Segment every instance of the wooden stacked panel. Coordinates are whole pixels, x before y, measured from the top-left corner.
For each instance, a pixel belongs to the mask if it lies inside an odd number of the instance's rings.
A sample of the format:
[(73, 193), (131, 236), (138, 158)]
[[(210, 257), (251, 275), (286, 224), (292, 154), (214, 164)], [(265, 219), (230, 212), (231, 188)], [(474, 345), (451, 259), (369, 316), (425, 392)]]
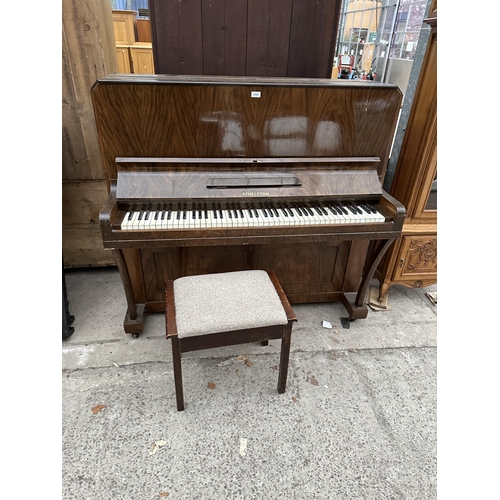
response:
[(104, 250), (98, 224), (99, 212), (107, 197), (106, 181), (101, 159), (90, 94), (89, 90), (96, 79), (117, 70), (112, 20), (109, 2), (100, 0), (85, 4), (71, 0), (62, 4), (63, 36), (62, 111), (62, 236), (64, 264), (68, 267), (78, 267), (98, 265), (114, 265), (115, 261), (111, 253)]
[(340, 0), (284, 0), (277, 2), (269, 0), (186, 0), (179, 2), (172, 0), (151, 0), (150, 5), (152, 37), (156, 74), (208, 75), (238, 75), (280, 77), (288, 76), (299, 77), (329, 78), (332, 70), (333, 57), (341, 4)]

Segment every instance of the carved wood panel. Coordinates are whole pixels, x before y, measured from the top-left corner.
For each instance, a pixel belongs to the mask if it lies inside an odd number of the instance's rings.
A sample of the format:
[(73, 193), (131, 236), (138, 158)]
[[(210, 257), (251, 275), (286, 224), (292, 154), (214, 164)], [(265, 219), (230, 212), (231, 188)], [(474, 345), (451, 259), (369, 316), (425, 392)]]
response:
[(395, 273), (395, 279), (403, 279), (414, 278), (427, 279), (437, 274), (437, 239), (436, 235), (428, 236), (404, 236), (399, 257), (399, 264), (396, 268)]

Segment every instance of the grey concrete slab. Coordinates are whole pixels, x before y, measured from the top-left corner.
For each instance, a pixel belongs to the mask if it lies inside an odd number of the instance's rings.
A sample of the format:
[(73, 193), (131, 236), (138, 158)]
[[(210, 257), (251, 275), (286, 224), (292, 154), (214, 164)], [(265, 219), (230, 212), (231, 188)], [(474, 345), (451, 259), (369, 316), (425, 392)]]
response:
[[(398, 499), (436, 499), (436, 348), (403, 348), (350, 351), (295, 352), (291, 357), (287, 392), (281, 395), (277, 393), (276, 358), (270, 354), (252, 355), (252, 367), (231, 358), (191, 358), (183, 360), (186, 411), (176, 412), (172, 366), (166, 361), (119, 367), (79, 370), (63, 374), (63, 499), (154, 499), (167, 492), (170, 498), (195, 499)], [(95, 415), (91, 409), (98, 405), (106, 406)]]
[[(183, 354), (183, 368), (186, 409), (183, 413), (176, 410), (170, 342), (165, 339), (163, 314), (149, 315), (143, 334), (136, 340), (122, 331), (126, 303), (120, 278), (116, 268), (69, 271), (66, 276), (70, 312), (75, 316), (74, 335), (62, 342), (63, 499), (139, 499), (170, 498), (193, 499), (398, 499), (436, 499), (436, 374), (437, 308), (425, 297), (425, 291), (435, 291), (438, 287), (416, 290), (395, 286), (388, 291), (391, 310), (380, 312), (370, 311), (367, 319), (351, 323), (346, 330), (340, 320), (347, 314), (341, 304), (306, 304), (293, 306), (300, 321), (294, 326), (286, 394), (277, 394), (279, 341), (270, 341), (269, 345), (249, 344)], [(323, 319), (333, 324), (331, 329), (322, 328)], [(92, 409), (99, 405), (106, 405), (94, 415)]]
[[(123, 365), (151, 361), (159, 361), (170, 355), (170, 345), (165, 343), (165, 320), (163, 314), (152, 314), (147, 317), (144, 331), (137, 340), (124, 333), (122, 325), (126, 309), (126, 302), (119, 274), (115, 268), (69, 271), (66, 276), (71, 315), (75, 316), (73, 336), (63, 342), (63, 369), (75, 369), (89, 367)], [(293, 306), (298, 318), (293, 330), (292, 352), (303, 351), (400, 347), (437, 346), (437, 309), (420, 290), (407, 289), (401, 286), (395, 286), (389, 289), (389, 311), (370, 311), (367, 319), (351, 322), (349, 330), (342, 327), (341, 318), (348, 316), (341, 303), (325, 304), (299, 304)], [(263, 353), (262, 347), (257, 343), (248, 345), (187, 353), (186, 356), (205, 357), (220, 357), (242, 354)], [(279, 341), (271, 341), (267, 351), (279, 352)], [(324, 320), (331, 323), (332, 329), (321, 327)], [(428, 287), (426, 291), (434, 291), (437, 287)]]

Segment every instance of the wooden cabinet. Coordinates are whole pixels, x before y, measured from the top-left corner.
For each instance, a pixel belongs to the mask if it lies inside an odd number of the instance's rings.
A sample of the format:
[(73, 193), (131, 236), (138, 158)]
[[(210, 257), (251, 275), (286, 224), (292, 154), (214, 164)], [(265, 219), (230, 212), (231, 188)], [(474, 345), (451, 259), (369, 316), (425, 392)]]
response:
[[(149, 19), (137, 19), (137, 11), (112, 10), (113, 27), (115, 36), (116, 52), (118, 73), (154, 74), (153, 52), (150, 34), (150, 28)], [(147, 40), (149, 32), (149, 42)]]
[(154, 74), (154, 67), (152, 47), (151, 43), (142, 42), (138, 42), (129, 47), (130, 55), (130, 59), (132, 63), (132, 73), (139, 74)]
[(137, 12), (129, 10), (112, 10), (113, 27), (116, 45), (126, 45), (135, 43), (137, 36), (137, 29), (136, 24)]
[(386, 254), (375, 274), (380, 283), (379, 301), (383, 300), (387, 291), (392, 284), (400, 284), (417, 288), (437, 283), (437, 2), (433, 1), (430, 11), (429, 18), (424, 21), (432, 27), (418, 82), (390, 193), (407, 208), (407, 217), (403, 226), (402, 236)]
[(118, 73), (150, 74), (154, 74), (154, 66), (152, 48), (152, 44), (144, 42), (137, 42), (132, 45), (117, 45), (116, 50), (117, 57)]
[(116, 49), (118, 73), (131, 73), (130, 54), (129, 47), (126, 45), (117, 45)]

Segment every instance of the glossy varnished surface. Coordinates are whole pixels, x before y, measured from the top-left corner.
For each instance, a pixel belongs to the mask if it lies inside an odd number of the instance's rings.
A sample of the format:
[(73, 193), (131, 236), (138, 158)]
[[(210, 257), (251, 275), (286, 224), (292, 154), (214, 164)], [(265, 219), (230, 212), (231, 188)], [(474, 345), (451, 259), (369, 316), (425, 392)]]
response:
[(153, 76), (146, 78), (117, 76), (97, 81), (92, 90), (92, 97), (104, 164), (108, 179), (117, 179), (116, 157), (198, 157), (202, 158), (283, 157), (379, 157), (378, 174), (381, 179), (384, 175), (402, 96), (398, 86), (369, 83), (349, 83), (307, 79), (290, 79), (200, 78)]
[[(400, 235), (405, 212), (402, 205), (381, 189), (401, 102), (401, 92), (396, 86), (366, 82), (351, 82), (314, 79), (269, 79), (265, 78), (164, 76), (160, 75), (128, 76), (116, 75), (97, 81), (92, 90), (95, 117), (110, 195), (99, 216), (104, 246), (113, 249), (122, 264), (121, 272), (129, 309), (123, 326), (128, 333), (137, 333), (142, 327), (144, 311), (156, 312), (164, 309), (164, 282), (181, 276), (251, 269), (273, 269), (292, 303), (342, 300), (352, 320), (363, 318), (368, 314), (364, 299), (374, 269), (390, 243)], [(386, 218), (385, 222), (366, 224), (248, 227), (229, 227), (159, 230), (120, 230), (127, 209), (144, 207), (148, 210), (178, 203), (184, 206), (237, 204), (250, 207), (267, 202), (331, 202), (340, 201), (369, 202)], [(223, 189), (212, 189), (222, 176), (228, 184)], [(365, 262), (371, 244), (375, 249), (370, 260)], [(261, 187), (270, 177), (272, 186)], [(243, 186), (245, 178), (251, 187)]]

